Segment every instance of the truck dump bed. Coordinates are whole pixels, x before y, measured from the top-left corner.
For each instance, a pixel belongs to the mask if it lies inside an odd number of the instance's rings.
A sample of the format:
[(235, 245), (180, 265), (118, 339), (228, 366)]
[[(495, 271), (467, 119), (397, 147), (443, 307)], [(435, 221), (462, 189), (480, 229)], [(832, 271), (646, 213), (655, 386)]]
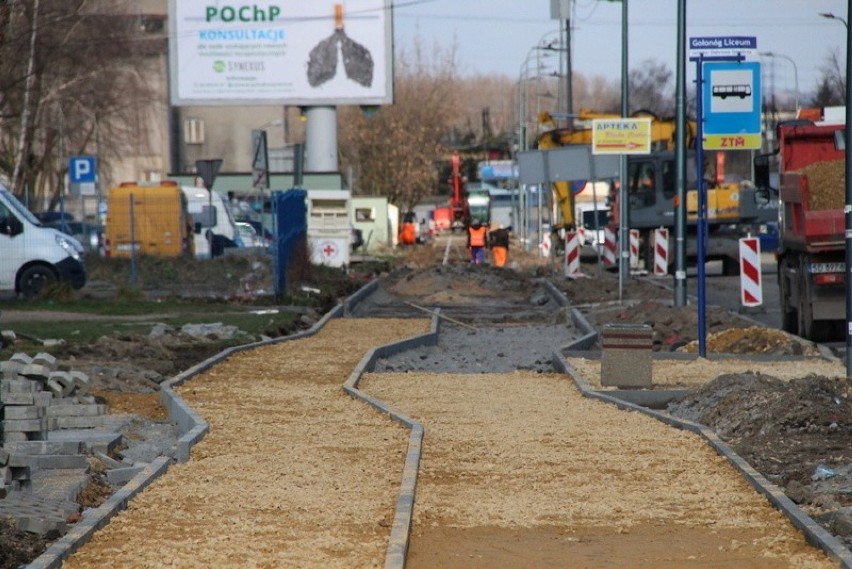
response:
[(797, 125), (781, 131), (781, 156), (780, 197), (783, 209), (781, 233), (784, 246), (815, 252), (844, 248), (845, 153), (837, 144), (837, 131), (845, 129), (844, 125)]
[(842, 208), (837, 209), (812, 209), (816, 197), (812, 195), (808, 177), (801, 173), (796, 172), (782, 174), (780, 196), (785, 209), (784, 220), (784, 239), (785, 245), (816, 252), (827, 249), (834, 249), (844, 246), (845, 217)]

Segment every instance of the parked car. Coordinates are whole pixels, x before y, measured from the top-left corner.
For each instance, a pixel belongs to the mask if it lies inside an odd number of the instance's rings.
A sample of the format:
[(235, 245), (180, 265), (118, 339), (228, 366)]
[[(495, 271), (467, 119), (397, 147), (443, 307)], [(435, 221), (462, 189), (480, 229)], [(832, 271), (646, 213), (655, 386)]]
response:
[(260, 237), (253, 226), (246, 222), (237, 221), (236, 224), (238, 232), (244, 247), (263, 247), (267, 246), (265, 240)]
[(58, 211), (44, 211), (33, 214), (43, 224), (48, 224), (63, 221), (69, 222), (75, 220), (74, 216), (70, 213)]
[(104, 257), (104, 226), (76, 221), (58, 220), (45, 223), (43, 225), (60, 231), (77, 239), (83, 246), (86, 252), (93, 253)]
[(264, 227), (260, 221), (252, 220), (244, 220), (244, 222), (250, 224), (255, 230), (258, 235), (261, 235), (267, 246), (271, 245), (273, 239), (273, 235), (269, 227)]

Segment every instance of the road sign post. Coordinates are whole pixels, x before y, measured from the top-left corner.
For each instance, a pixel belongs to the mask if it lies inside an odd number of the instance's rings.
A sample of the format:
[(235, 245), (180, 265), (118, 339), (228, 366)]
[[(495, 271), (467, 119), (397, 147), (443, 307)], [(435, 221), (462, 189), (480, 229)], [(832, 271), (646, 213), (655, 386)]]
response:
[[(196, 160), (196, 173), (202, 180), (206, 189), (208, 190), (209, 205), (210, 211), (213, 211), (212, 195), (215, 179), (219, 172), (223, 161), (222, 159), (211, 159), (207, 160)], [(213, 231), (211, 227), (208, 231), (208, 241), (211, 258), (213, 257)]]
[[(752, 148), (755, 141), (760, 148), (760, 99), (759, 64), (754, 62), (744, 62), (746, 54), (753, 53), (757, 50), (756, 37), (706, 37), (690, 39), (690, 48), (693, 54), (690, 60), (696, 62), (696, 91), (702, 95), (696, 98), (697, 132), (696, 153), (698, 205), (697, 220), (697, 241), (698, 347), (699, 357), (706, 357), (706, 242), (708, 238), (707, 199), (704, 177), (705, 120), (711, 139), (709, 148), (718, 150)], [(728, 147), (722, 146), (733, 141), (737, 143)]]

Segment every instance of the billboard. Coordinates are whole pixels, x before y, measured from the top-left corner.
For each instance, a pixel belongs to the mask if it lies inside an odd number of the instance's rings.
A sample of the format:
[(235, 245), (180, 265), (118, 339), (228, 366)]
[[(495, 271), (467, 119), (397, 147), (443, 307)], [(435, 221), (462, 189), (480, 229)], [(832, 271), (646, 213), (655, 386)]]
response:
[(391, 104), (393, 98), (392, 23), (391, 0), (349, 0), (344, 4), (330, 0), (258, 0), (242, 3), (237, 0), (169, 0), (169, 50), (171, 103), (176, 106), (201, 105), (372, 105)]

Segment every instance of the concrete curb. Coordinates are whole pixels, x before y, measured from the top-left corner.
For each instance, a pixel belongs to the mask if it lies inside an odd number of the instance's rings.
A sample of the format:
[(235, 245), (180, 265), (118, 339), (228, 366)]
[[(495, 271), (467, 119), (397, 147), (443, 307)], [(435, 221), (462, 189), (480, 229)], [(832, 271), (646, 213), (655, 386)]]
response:
[(26, 566), (31, 569), (53, 569), (61, 567), (64, 561), (72, 554), (91, 539), (95, 532), (105, 526), (113, 516), (126, 508), (131, 499), (141, 492), (157, 478), (166, 472), (171, 462), (169, 457), (159, 457), (126, 484), (99, 507), (84, 512), (80, 521), (73, 525), (69, 532), (46, 549), (44, 553), (31, 563)]
[(425, 432), (423, 425), (406, 415), (392, 408), (381, 401), (359, 390), (358, 384), (363, 374), (374, 370), (378, 360), (400, 352), (423, 346), (437, 346), (440, 323), (440, 309), (432, 316), (430, 332), (401, 341), (375, 348), (367, 353), (358, 364), (344, 385), (343, 390), (352, 397), (365, 403), (409, 429), (410, 433), (407, 453), (392, 528), (385, 560), (385, 569), (404, 569), (409, 543), (420, 460), (422, 453), (422, 443)]
[[(261, 346), (308, 337), (317, 333), (332, 319), (339, 317), (359, 303), (378, 286), (378, 281), (374, 280), (357, 291), (343, 303), (337, 305), (309, 329), (291, 335), (228, 348), (196, 365), (161, 385), (161, 401), (168, 410), (169, 418), (177, 424), (181, 436), (177, 443), (176, 462), (183, 463), (189, 460), (191, 448), (203, 438), (209, 430), (209, 426), (173, 389), (233, 354)], [(26, 567), (34, 569), (58, 569), (66, 559), (91, 539), (95, 532), (105, 526), (114, 515), (126, 508), (130, 500), (165, 473), (173, 460), (168, 457), (159, 457), (132, 479), (98, 508), (86, 512), (78, 523), (74, 524), (66, 535), (52, 544), (46, 551)]]
[[(558, 352), (553, 353), (553, 363), (558, 371), (570, 375), (583, 396), (615, 405), (620, 409), (639, 412), (654, 418), (672, 427), (690, 431), (704, 438), (718, 453), (729, 461), (755, 490), (766, 497), (774, 507), (786, 515), (793, 525), (802, 532), (809, 543), (825, 552), (830, 557), (839, 562), (843, 569), (852, 569), (852, 552), (839, 540), (818, 524), (785, 495), (782, 489), (768, 480), (734, 452), (730, 446), (719, 438), (713, 430), (700, 424), (676, 418), (666, 413), (647, 408), (601, 391), (593, 390), (581, 377), (580, 373)], [(694, 358), (695, 354), (677, 354)], [(678, 357), (670, 359), (684, 359)]]

